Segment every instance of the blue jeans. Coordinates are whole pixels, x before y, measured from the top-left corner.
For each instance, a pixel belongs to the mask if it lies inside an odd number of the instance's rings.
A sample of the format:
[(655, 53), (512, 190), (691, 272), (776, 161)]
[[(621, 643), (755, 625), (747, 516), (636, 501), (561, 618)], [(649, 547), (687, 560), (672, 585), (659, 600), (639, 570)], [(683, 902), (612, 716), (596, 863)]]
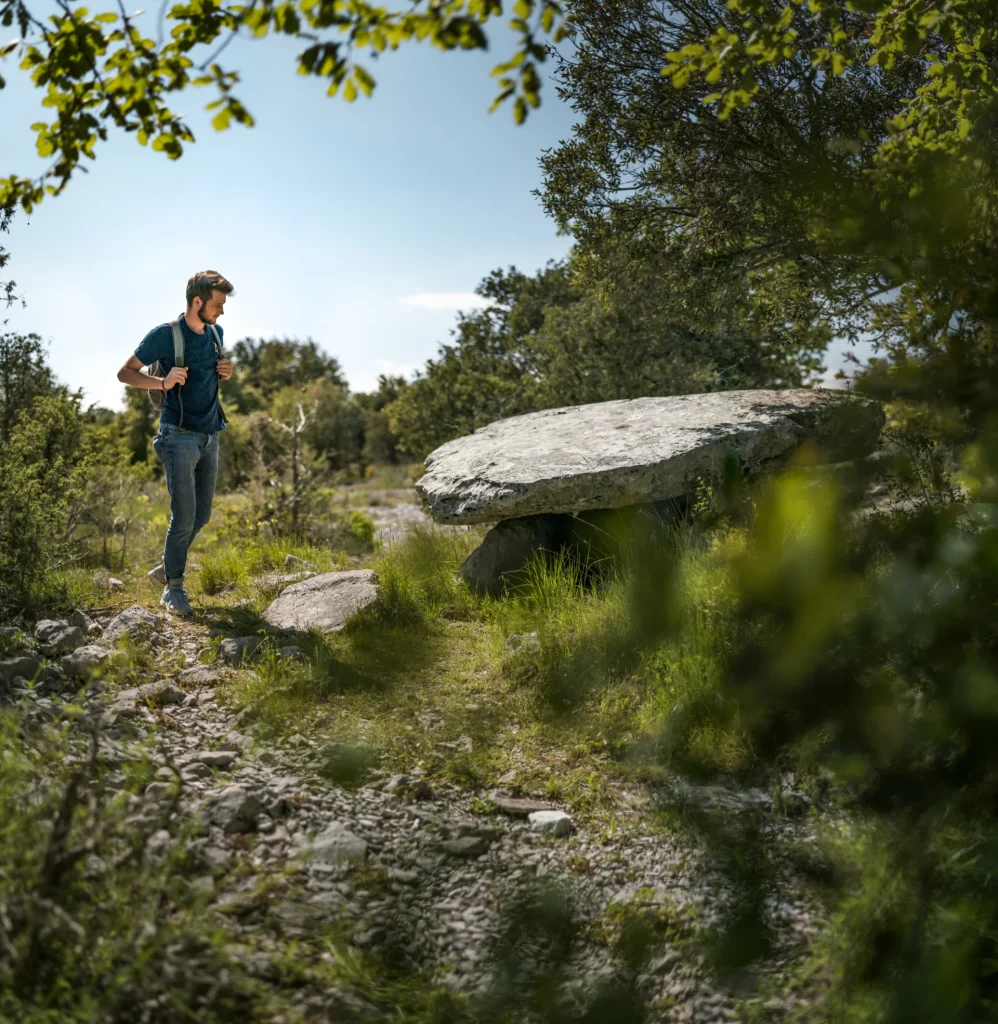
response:
[(166, 480), (171, 502), (171, 518), (166, 536), (163, 560), (168, 587), (183, 585), (188, 551), (198, 533), (209, 522), (216, 483), (219, 443), (218, 433), (202, 433), (183, 430), (171, 425), (163, 425), (153, 439), (153, 446), (164, 467)]

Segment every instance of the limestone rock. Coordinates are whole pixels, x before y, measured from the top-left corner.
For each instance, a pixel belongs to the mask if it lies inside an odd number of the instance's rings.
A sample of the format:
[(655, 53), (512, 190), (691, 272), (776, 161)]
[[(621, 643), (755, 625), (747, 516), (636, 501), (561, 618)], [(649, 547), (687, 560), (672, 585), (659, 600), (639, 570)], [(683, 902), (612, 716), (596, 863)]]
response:
[(67, 675), (72, 679), (83, 679), (95, 672), (107, 661), (110, 655), (106, 650), (98, 646), (92, 644), (77, 648), (74, 652), (63, 658), (61, 663)]
[(378, 577), (371, 569), (326, 573), (288, 587), (269, 607), (264, 614), (265, 620), (272, 625), (284, 629), (335, 631), (342, 629), (348, 619), (358, 611), (372, 604), (378, 597)]
[(237, 760), (238, 756), (237, 752), (225, 750), (226, 751), (203, 751), (196, 753), (192, 756), (192, 761), (198, 762), (212, 768), (223, 770), (228, 769)]
[[(590, 510), (574, 515), (563, 513), (546, 513), (501, 521), (488, 532), (480, 546), (466, 559), (459, 571), (466, 583), (476, 591), (496, 597), (525, 579), (523, 571), (537, 552), (555, 555), (565, 552), (589, 575), (594, 577), (620, 553), (622, 543), (630, 542), (641, 536), (650, 537), (677, 521), (686, 509), (686, 498), (674, 498), (656, 502), (617, 508)], [(519, 654), (529, 653), (524, 647)]]
[(155, 706), (163, 706), (181, 704), (186, 695), (170, 681), (164, 679), (135, 688), (123, 690), (118, 693), (115, 704), (124, 704), (128, 702), (143, 703)]
[(552, 810), (550, 801), (545, 801), (526, 798), (520, 798), (497, 795), (493, 797), (493, 801), (498, 809), (502, 812), (513, 817), (521, 817), (526, 818), (533, 814), (542, 812), (549, 813), (562, 813)]
[(257, 818), (263, 808), (257, 795), (238, 785), (232, 785), (223, 790), (209, 801), (206, 811), (208, 821), (221, 827), (226, 833), (244, 833), (254, 831), (257, 826)]
[(41, 643), (40, 649), (43, 654), (50, 657), (57, 657), (63, 655), (68, 655), (87, 644), (87, 637), (83, 630), (78, 627), (65, 625), (57, 630), (47, 633), (47, 640)]
[(457, 857), (476, 857), (486, 853), (490, 845), (487, 838), (477, 835), (472, 835), (448, 840), (443, 843), (443, 848), (449, 855)]
[(46, 645), (63, 629), (67, 627), (68, 623), (64, 620), (54, 620), (44, 619), (37, 622), (35, 628), (35, 638), (39, 644)]
[(547, 834), (559, 837), (567, 836), (571, 833), (572, 824), (570, 816), (564, 812), (556, 810), (541, 810), (529, 814), (528, 819), (532, 832)]
[(263, 638), (255, 636), (246, 636), (248, 637), (232, 638), (222, 641), (218, 653), (218, 660), (231, 667), (238, 667), (251, 657), (259, 647)]
[(101, 639), (108, 643), (116, 643), (127, 635), (133, 640), (149, 639), (159, 626), (160, 622), (159, 618), (137, 604), (118, 614), (107, 626)]
[(0, 682), (9, 683), (13, 682), (18, 677), (31, 681), (37, 674), (41, 665), (41, 659), (35, 655), (25, 655), (0, 661)]
[(69, 625), (78, 627), (84, 631), (89, 637), (96, 637), (101, 635), (102, 631), (99, 625), (95, 622), (83, 611), (76, 609), (70, 615), (68, 621)]
[(340, 822), (333, 822), (306, 847), (311, 861), (332, 865), (340, 864), (350, 860), (363, 860), (367, 853), (367, 845), (365, 841), (352, 833)]
[(614, 401), (542, 411), (499, 421), (440, 447), (426, 459), (426, 474), (415, 484), (435, 520), (444, 523), (481, 523), (538, 514), (617, 508), (684, 496), (693, 478), (722, 470), (727, 457), (732, 454), (750, 474), (781, 463), (803, 442), (814, 441), (829, 462), (869, 453), (876, 443), (885, 417), (877, 402), (839, 393), (799, 389), (782, 391), (742, 391)]
[(220, 682), (221, 678), (217, 672), (205, 666), (194, 666), (181, 671), (178, 676), (178, 680), (182, 685), (215, 686)]

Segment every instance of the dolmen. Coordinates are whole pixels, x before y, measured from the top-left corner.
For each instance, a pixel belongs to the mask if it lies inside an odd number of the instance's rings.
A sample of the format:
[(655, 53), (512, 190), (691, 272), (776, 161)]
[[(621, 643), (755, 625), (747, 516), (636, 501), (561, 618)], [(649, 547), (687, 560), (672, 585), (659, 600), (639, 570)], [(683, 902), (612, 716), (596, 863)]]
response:
[(608, 536), (616, 522), (630, 527), (640, 519), (663, 521), (683, 514), (696, 481), (718, 478), (729, 464), (737, 464), (746, 479), (783, 467), (802, 445), (812, 444), (821, 462), (834, 463), (868, 455), (877, 447), (885, 417), (878, 402), (841, 391), (795, 389), (739, 391), (612, 401), (540, 411), (501, 420), (441, 446), (426, 458), (426, 472), (415, 485), (435, 522), (443, 524), (495, 524), (460, 572), (472, 589), (491, 594), (500, 594), (538, 551), (583, 550), (601, 556), (600, 538)]

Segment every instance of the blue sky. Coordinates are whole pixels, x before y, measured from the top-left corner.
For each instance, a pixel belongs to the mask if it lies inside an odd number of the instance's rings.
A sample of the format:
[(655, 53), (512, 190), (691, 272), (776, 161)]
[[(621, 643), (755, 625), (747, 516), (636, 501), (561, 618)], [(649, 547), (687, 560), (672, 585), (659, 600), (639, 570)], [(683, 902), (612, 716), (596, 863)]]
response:
[[(227, 50), (222, 62), (243, 72), (242, 97), (257, 120), (256, 127), (216, 133), (201, 110), (212, 97), (207, 90), (190, 90), (175, 101), (199, 140), (176, 163), (120, 134), (99, 147), (96, 161), (60, 197), (46, 199), (30, 218), (19, 214), (2, 244), (13, 253), (8, 269), (29, 305), (3, 314), (8, 330), (35, 331), (46, 339), (59, 377), (104, 405), (121, 405), (116, 370), (148, 330), (183, 310), (185, 281), (196, 269), (217, 268), (236, 284), (222, 321), (229, 342), (245, 336), (311, 337), (340, 360), (355, 389), (371, 388), (380, 372), (409, 373), (434, 354), (454, 323), (455, 311), (492, 268), (514, 264), (529, 272), (567, 253), (571, 239), (559, 236), (530, 191), (540, 185), (539, 153), (570, 134), (572, 114), (550, 88), (525, 127), (516, 127), (507, 109), (488, 115), (495, 87), (489, 72), (514, 41), (498, 24), (491, 54), (444, 54), (414, 45), (369, 64), (379, 83), (373, 99), (353, 103), (326, 97), (323, 82), (295, 75), (293, 40), (239, 41)], [(9, 59), (2, 64), (8, 87), (0, 93), (0, 173), (39, 173), (30, 124), (41, 118), (40, 95)]]
[[(202, 108), (214, 95), (194, 89), (174, 100), (199, 140), (175, 163), (119, 133), (98, 148), (97, 159), (59, 197), (46, 199), (30, 217), (19, 214), (3, 244), (13, 255), (8, 269), (29, 305), (3, 314), (8, 330), (35, 331), (46, 340), (59, 378), (101, 404), (120, 408), (122, 391), (115, 372), (148, 330), (183, 310), (185, 281), (194, 270), (216, 268), (236, 284), (222, 321), (229, 343), (245, 336), (311, 338), (339, 359), (354, 389), (371, 389), (380, 372), (411, 374), (447, 340), (458, 308), (468, 307), (476, 284), (493, 268), (515, 264), (529, 273), (567, 252), (572, 240), (557, 233), (531, 192), (540, 185), (539, 154), (571, 133), (573, 115), (548, 82), (542, 106), (522, 128), (514, 126), (509, 109), (487, 114), (495, 89), (490, 69), (513, 46), (513, 37), (498, 23), (492, 33), (492, 53), (444, 54), (413, 44), (368, 65), (379, 80), (374, 98), (350, 104), (326, 97), (322, 82), (296, 75), (294, 40), (237, 41), (224, 55), (223, 63), (244, 73), (239, 93), (257, 120), (255, 128), (214, 132)], [(0, 173), (38, 174), (45, 163), (36, 157), (30, 123), (43, 117), (40, 95), (10, 58), (2, 63), (8, 86), (0, 94)]]

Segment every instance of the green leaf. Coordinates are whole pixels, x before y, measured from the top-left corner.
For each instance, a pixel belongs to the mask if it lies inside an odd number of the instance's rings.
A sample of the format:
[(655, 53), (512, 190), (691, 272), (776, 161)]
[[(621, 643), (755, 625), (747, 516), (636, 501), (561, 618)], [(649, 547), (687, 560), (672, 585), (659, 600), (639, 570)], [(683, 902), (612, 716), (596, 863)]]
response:
[(356, 85), (352, 78), (346, 81), (343, 91), (343, 97), (346, 102), (352, 103), (356, 100), (358, 93)]
[(533, 6), (533, 0), (516, 0), (513, 9), (515, 14), (520, 18), (525, 20), (532, 14)]

